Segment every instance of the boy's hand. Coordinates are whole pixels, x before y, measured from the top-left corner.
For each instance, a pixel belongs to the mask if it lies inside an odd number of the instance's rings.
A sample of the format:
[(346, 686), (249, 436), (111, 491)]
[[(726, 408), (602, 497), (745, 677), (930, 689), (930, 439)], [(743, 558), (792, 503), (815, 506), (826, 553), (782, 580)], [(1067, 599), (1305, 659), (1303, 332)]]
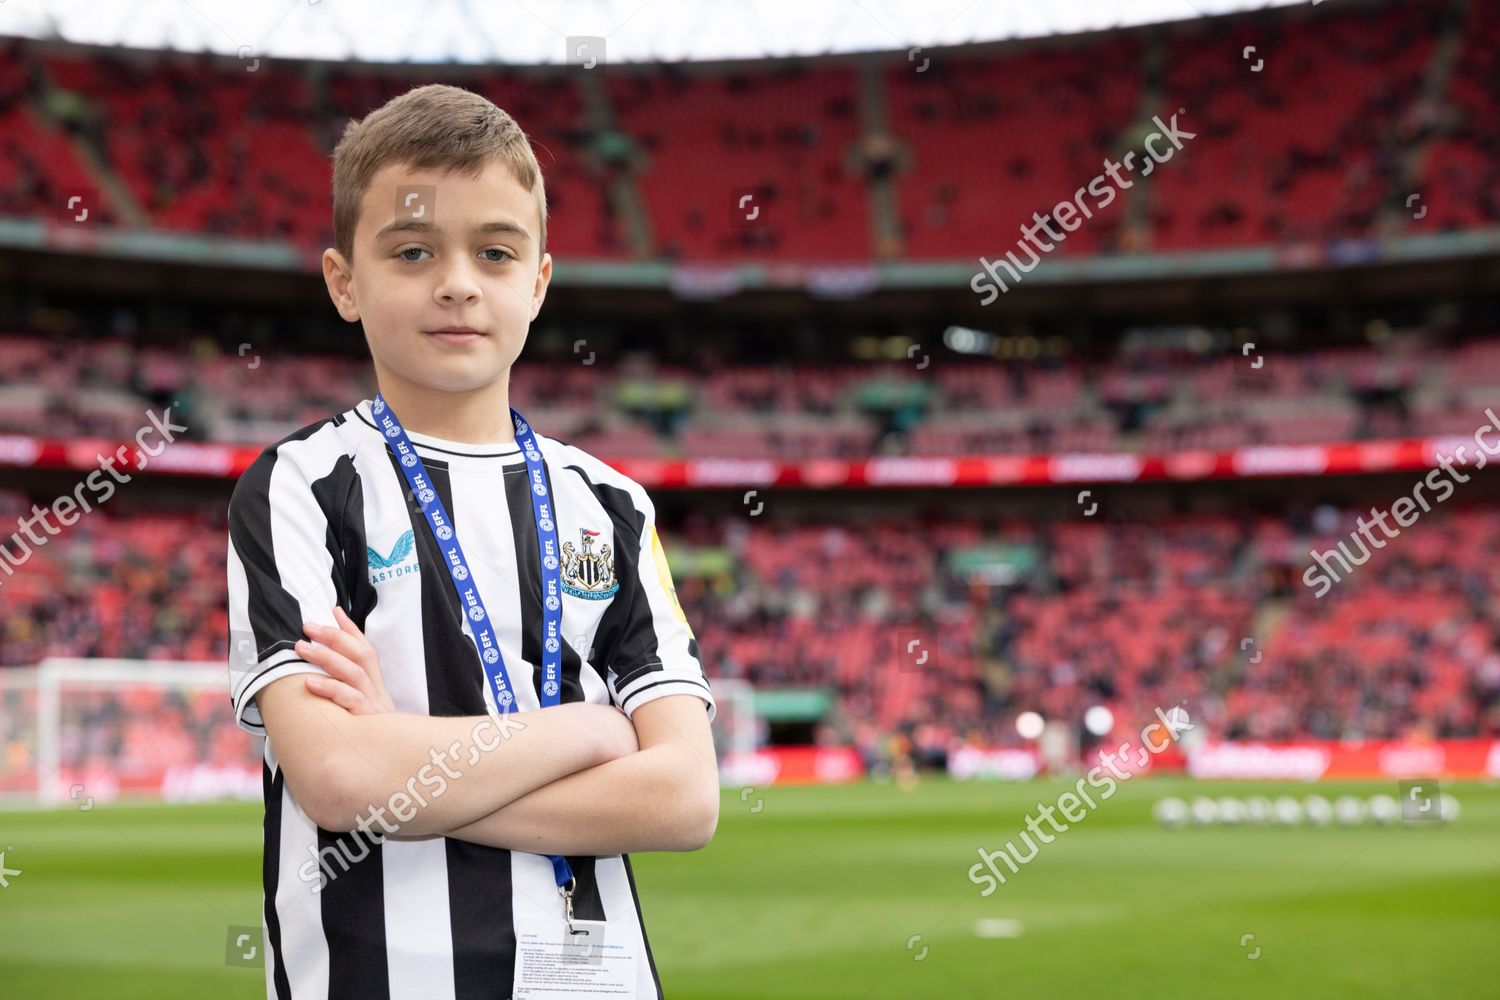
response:
[(299, 641), (296, 645), (297, 655), (329, 672), (330, 677), (313, 674), (306, 675), (305, 684), (309, 692), (332, 701), (352, 714), (361, 715), (395, 712), (395, 706), (385, 688), (378, 655), (374, 647), (342, 609), (336, 605), (333, 610), (340, 627), (336, 629), (305, 621), (305, 632), (318, 642)]

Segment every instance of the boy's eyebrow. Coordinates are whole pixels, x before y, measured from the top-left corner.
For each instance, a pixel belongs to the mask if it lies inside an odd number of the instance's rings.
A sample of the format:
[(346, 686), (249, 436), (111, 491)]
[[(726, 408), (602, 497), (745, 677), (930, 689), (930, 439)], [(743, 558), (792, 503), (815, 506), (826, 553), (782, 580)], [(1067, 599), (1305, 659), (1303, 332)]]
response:
[[(439, 227), (432, 223), (415, 219), (403, 219), (390, 223), (376, 234), (375, 240), (379, 240), (389, 235), (397, 233), (434, 233), (442, 231)], [(522, 241), (528, 241), (530, 237), (526, 229), (517, 223), (507, 220), (489, 222), (474, 226), (470, 231), (472, 235), (482, 235), (494, 233), (501, 233), (513, 236)]]

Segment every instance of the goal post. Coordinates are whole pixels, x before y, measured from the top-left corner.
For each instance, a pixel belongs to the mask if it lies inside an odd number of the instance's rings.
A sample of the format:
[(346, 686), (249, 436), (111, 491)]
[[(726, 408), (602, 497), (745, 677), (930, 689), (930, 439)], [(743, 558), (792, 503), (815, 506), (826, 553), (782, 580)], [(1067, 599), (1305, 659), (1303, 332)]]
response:
[(29, 802), (37, 799), (38, 670), (34, 667), (0, 668), (0, 802), (20, 800)]
[(33, 746), (22, 748), (30, 755), (36, 773), (31, 797), (47, 805), (113, 800), (120, 795), (182, 801), (226, 797), (250, 799), (259, 796), (261, 741), (244, 733), (232, 721), (228, 703), (226, 666), (221, 662), (149, 661), (106, 659), (50, 658), (30, 670), (29, 681), (12, 675), (29, 671), (0, 670), (0, 690), (34, 688)]
[(722, 788), (744, 784), (744, 772), (750, 767), (758, 747), (760, 722), (756, 710), (754, 686), (744, 679), (709, 679), (716, 707), (713, 731)]

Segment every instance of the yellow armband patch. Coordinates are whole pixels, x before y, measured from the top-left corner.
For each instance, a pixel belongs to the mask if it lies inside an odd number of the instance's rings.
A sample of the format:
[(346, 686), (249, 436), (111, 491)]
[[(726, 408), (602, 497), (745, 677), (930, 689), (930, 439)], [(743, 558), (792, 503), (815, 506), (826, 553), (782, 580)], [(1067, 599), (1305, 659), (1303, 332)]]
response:
[(678, 620), (687, 626), (689, 635), (696, 638), (677, 597), (669, 565), (655, 526), (653, 523), (650, 528), (652, 556), (661, 585), (670, 597), (674, 613)]

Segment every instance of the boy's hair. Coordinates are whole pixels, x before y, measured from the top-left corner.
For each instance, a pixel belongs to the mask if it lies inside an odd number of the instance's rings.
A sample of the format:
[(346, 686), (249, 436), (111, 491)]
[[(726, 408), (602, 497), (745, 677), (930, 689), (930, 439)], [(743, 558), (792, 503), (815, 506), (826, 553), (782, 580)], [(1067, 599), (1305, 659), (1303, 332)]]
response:
[(432, 84), (415, 88), (391, 100), (362, 119), (349, 121), (333, 153), (333, 215), (335, 246), (345, 259), (352, 262), (354, 236), (364, 195), (378, 170), (389, 163), (405, 163), (416, 169), (441, 168), (477, 176), (490, 161), (498, 159), (507, 166), (518, 183), (534, 193), (539, 213), (538, 261), (546, 250), (547, 203), (541, 170), (526, 134), (509, 114), (482, 96), (455, 86)]

